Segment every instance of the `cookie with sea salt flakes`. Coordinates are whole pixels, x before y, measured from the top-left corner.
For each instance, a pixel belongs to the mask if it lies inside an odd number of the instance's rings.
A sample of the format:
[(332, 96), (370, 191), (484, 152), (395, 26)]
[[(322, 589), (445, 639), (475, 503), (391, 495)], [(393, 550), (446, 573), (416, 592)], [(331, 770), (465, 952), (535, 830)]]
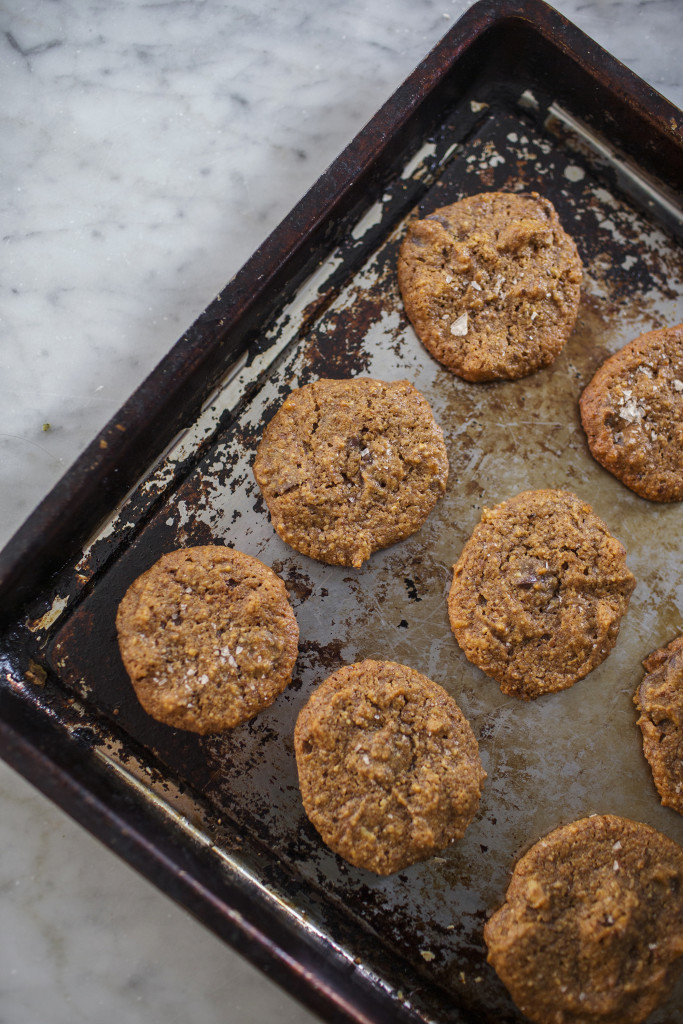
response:
[(683, 851), (677, 843), (648, 825), (612, 815), (594, 815), (557, 828), (534, 845), (516, 864), (503, 906), (493, 914), (483, 929), (489, 960), (519, 1009), (535, 1024), (640, 1024), (668, 996), (683, 961)]
[(420, 527), (447, 486), (448, 460), (443, 435), (424, 396), (409, 381), (386, 382), (367, 378), (339, 380), (322, 379), (291, 392), (265, 429), (252, 470), (271, 514), (273, 526), (281, 538), (299, 552), (329, 564), (359, 567), (372, 553), (408, 537)]
[(667, 502), (683, 500), (683, 324), (651, 331), (637, 337), (603, 363), (580, 398), (581, 418), (591, 452), (597, 461), (638, 495), (653, 501)]
[(551, 202), (535, 193), (527, 194), (494, 192), (468, 197), (409, 223), (398, 260), (398, 278), (406, 312), (420, 340), (435, 358), (460, 377), (473, 382), (521, 378), (553, 362), (571, 334), (579, 307), (582, 270), (575, 243), (563, 228)]
[(249, 719), (270, 705), (289, 683), (297, 656), (298, 626), (283, 582), (270, 568), (256, 558), (226, 547), (209, 545), (176, 550), (166, 554), (132, 583), (119, 605), (116, 622), (120, 653), (138, 698), (145, 711), (160, 722), (202, 734), (225, 731)]
[(643, 662), (647, 674), (643, 679), (634, 697), (634, 702), (640, 713), (638, 724), (642, 733), (644, 754), (651, 768), (654, 782), (663, 804), (683, 815), (683, 635), (672, 641), (667, 647), (653, 651)]
[(300, 786), (305, 811), (327, 846), (354, 865), (385, 876), (424, 859), (462, 837), (477, 810), (485, 774), (481, 766), (476, 738), (457, 704), (442, 687), (411, 668), (394, 662), (368, 660), (341, 668), (318, 686), (298, 717), (294, 739)]
[(525, 491), (491, 509), (486, 509), (456, 563), (448, 603), (451, 628), (466, 657), (500, 684), (502, 691), (525, 700), (568, 688), (600, 664), (613, 648), (636, 581), (626, 566), (626, 551), (588, 504), (572, 493), (558, 490)]

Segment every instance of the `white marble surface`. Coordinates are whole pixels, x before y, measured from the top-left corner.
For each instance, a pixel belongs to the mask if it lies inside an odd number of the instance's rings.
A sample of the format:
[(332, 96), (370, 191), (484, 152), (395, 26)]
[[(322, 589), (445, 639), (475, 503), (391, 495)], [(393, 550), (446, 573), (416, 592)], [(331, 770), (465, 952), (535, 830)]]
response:
[[(2, 94), (2, 273), (0, 277), (0, 543), (4, 543), (70, 463), (200, 311), (469, 3), (459, 0), (240, 0), (137, 0), (30, 0), (0, 4), (0, 86)], [(124, 1020), (132, 1023), (303, 1021), (310, 1016), (82, 831), (4, 766), (0, 768), (0, 1020), (13, 1024)], [(683, 78), (679, 56), (683, 17), (682, 0), (557, 0), (555, 6), (670, 99), (683, 107)]]

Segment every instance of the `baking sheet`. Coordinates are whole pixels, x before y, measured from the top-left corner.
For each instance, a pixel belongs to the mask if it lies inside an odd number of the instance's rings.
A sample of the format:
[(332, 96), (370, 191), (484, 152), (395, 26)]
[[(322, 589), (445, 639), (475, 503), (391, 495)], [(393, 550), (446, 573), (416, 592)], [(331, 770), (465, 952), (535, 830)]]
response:
[[(452, 125), (427, 142), (396, 182), (432, 180), (418, 204), (422, 214), (469, 194), (492, 189), (538, 191), (551, 199), (578, 246), (585, 272), (579, 323), (554, 366), (521, 381), (476, 385), (461, 381), (430, 359), (406, 320), (396, 283), (396, 258), (406, 219), (390, 224), (396, 194), (391, 187), (356, 227), (358, 239), (373, 231), (380, 243), (367, 262), (311, 315), (316, 284), (302, 291), (297, 308), (309, 308), (305, 331), (288, 332), (297, 302), (270, 328), (283, 338), (274, 365), (243, 367), (222, 401), (236, 413), (191, 472), (118, 556), (65, 625), (50, 648), (50, 664), (75, 695), (97, 707), (171, 778), (203, 797), (210, 817), (232, 819), (245, 836), (268, 847), (304, 886), (313, 887), (357, 928), (412, 964), (424, 979), (483, 1022), (522, 1020), (484, 958), (483, 922), (502, 901), (513, 863), (528, 846), (556, 825), (587, 814), (610, 812), (648, 822), (683, 844), (683, 820), (660, 805), (641, 748), (632, 695), (642, 676), (641, 659), (683, 629), (683, 513), (679, 505), (656, 505), (638, 498), (598, 466), (589, 455), (577, 413), (580, 392), (604, 358), (642, 331), (683, 320), (683, 253), (673, 237), (612, 187), (608, 170), (594, 164), (572, 136), (544, 129), (529, 107), (488, 98), (477, 112), (477, 124), (455, 143)], [(462, 841), (431, 859), (385, 879), (349, 866), (324, 847), (302, 811), (291, 739), (296, 716), (315, 686), (339, 665), (369, 657), (403, 661), (445, 686), (474, 726), (487, 776), (479, 813)], [(570, 690), (526, 704), (501, 694), (497, 684), (467, 662), (450, 633), (446, 605), (452, 567), (483, 510), (522, 490), (539, 487), (565, 487), (588, 501), (627, 548), (629, 565), (638, 582), (616, 646), (606, 662)], [(292, 551), (274, 533), (250, 469), (263, 428), (290, 390), (316, 378), (358, 376), (411, 380), (426, 397), (445, 433), (451, 469), (447, 492), (417, 535), (372, 557), (361, 570), (325, 566)], [(284, 578), (300, 625), (301, 645), (293, 683), (270, 709), (227, 735), (200, 738), (154, 723), (137, 705), (117, 652), (114, 619), (118, 602), (132, 580), (172, 547), (221, 542), (261, 558)], [(653, 1024), (683, 1024), (683, 984), (669, 1003), (651, 1018)], [(338, 266), (334, 260), (320, 276), (319, 292)]]

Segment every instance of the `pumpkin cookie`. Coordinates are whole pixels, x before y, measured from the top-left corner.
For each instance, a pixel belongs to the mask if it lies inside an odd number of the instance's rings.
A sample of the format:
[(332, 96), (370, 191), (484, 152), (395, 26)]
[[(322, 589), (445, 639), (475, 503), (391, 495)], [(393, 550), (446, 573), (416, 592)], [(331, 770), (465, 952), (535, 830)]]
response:
[(581, 264), (574, 242), (563, 229), (552, 203), (536, 194), (492, 193), (469, 197), (435, 211), (423, 219), (410, 222), (398, 261), (398, 278), (406, 312), (420, 340), (432, 355), (451, 371), (470, 382), (521, 378), (553, 362), (565, 344), (576, 321), (580, 296)]
[(646, 333), (631, 341), (602, 365), (582, 394), (580, 401), (581, 418), (591, 452), (597, 461), (639, 496), (655, 501), (677, 501), (683, 499), (683, 324)]
[(341, 668), (318, 687), (298, 717), (295, 732), (295, 749), (304, 810), (326, 844), (352, 864), (386, 876), (427, 857), (463, 836), (477, 809), (485, 774), (480, 763), (477, 742), (464, 715), (444, 689), (415, 670), (397, 663), (368, 660)]
[(571, 493), (557, 490), (526, 491), (484, 513), (455, 566), (448, 606), (453, 633), (468, 659), (501, 684), (501, 690), (525, 700), (570, 687), (606, 659), (617, 638), (621, 618), (626, 611), (636, 581), (626, 566), (624, 549), (587, 504)]
[(554, 830), (525, 854), (515, 867), (504, 905), (488, 920), (484, 932), (489, 960), (520, 1010), (535, 1024), (639, 1024), (666, 998), (674, 982), (683, 956), (683, 850), (671, 839), (647, 825), (610, 815), (595, 815)]
[(359, 378), (350, 380), (320, 380), (292, 392), (266, 428), (254, 462), (254, 474), (270, 512), (275, 530), (283, 540), (302, 553), (329, 564), (359, 567), (375, 551), (408, 537), (420, 527), (447, 485), (448, 463), (443, 436), (424, 397), (406, 380), (391, 383)]
[(118, 609), (116, 622), (121, 656), (137, 696), (146, 712), (162, 723), (203, 734), (228, 730), (268, 707), (289, 683), (297, 656), (298, 626), (283, 583), (275, 573), (258, 559), (223, 546), (202, 546), (172, 551), (165, 555), (129, 587)]
[(666, 647), (653, 652), (643, 663), (647, 673), (634, 697), (634, 702), (640, 713), (638, 724), (642, 730), (644, 754), (651, 767), (654, 782), (663, 804), (683, 815), (683, 637), (678, 637)]

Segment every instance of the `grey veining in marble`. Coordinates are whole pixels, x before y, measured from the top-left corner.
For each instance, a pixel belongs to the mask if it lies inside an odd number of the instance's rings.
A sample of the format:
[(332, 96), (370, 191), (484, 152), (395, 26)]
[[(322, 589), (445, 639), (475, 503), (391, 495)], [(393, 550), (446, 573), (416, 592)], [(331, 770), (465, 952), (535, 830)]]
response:
[[(63, 471), (288, 210), (469, 4), (460, 0), (256, 0), (250, 2), (134, 0), (30, 0), (0, 5), (0, 85), (2, 92), (2, 272), (0, 276), (0, 543), (4, 543)], [(4, 768), (0, 766), (0, 1021), (22, 1024), (122, 1020), (136, 1024), (193, 1020), (199, 1023), (307, 1020), (304, 1012)], [(681, 0), (558, 0), (555, 6), (677, 105), (683, 106), (683, 78), (679, 56), (683, 14)]]

